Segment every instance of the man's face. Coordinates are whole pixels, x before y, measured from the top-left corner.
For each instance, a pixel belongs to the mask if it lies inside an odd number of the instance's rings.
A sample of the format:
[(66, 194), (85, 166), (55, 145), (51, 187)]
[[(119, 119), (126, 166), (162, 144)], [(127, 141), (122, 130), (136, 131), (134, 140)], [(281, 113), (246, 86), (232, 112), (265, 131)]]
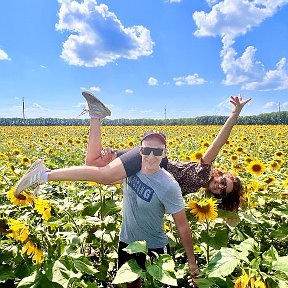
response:
[(160, 164), (162, 160), (163, 157), (165, 157), (166, 150), (164, 145), (161, 140), (160, 140), (156, 137), (151, 136), (143, 141), (141, 146), (140, 151), (142, 158), (142, 167), (141, 169), (144, 174), (152, 174), (156, 172), (160, 169)]
[(208, 187), (209, 191), (210, 191), (214, 194), (216, 194), (221, 196), (225, 196), (233, 191), (233, 181), (230, 176), (223, 174), (225, 175), (219, 176), (214, 176), (210, 181)]

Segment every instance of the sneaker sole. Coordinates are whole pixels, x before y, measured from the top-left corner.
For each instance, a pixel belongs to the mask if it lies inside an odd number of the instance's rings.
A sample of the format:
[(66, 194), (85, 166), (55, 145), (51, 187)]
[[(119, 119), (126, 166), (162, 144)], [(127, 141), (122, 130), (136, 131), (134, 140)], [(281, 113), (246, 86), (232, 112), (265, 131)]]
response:
[(83, 96), (86, 100), (89, 106), (89, 102), (90, 103), (96, 102), (94, 103), (98, 105), (100, 104), (107, 114), (107, 116), (110, 116), (111, 115), (111, 111), (97, 98), (94, 94), (89, 91), (83, 91), (82, 94)]
[[(25, 173), (18, 182), (16, 186), (14, 191), (14, 195), (16, 198), (21, 198), (21, 192), (24, 192), (22, 191), (26, 189), (24, 189), (20, 191), (17, 191), (17, 187), (18, 188), (25, 177), (27, 175), (35, 168), (33, 167), (36, 167), (40, 164), (42, 164), (45, 168), (44, 164), (43, 164), (41, 159), (39, 159), (35, 161)], [(20, 194), (20, 197), (19, 196)]]

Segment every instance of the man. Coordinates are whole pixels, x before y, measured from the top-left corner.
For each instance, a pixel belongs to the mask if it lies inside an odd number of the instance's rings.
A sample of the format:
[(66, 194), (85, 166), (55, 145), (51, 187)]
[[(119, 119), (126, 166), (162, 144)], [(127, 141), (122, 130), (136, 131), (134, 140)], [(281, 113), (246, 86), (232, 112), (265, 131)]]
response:
[[(150, 251), (154, 251), (160, 254), (167, 253), (168, 238), (164, 230), (164, 213), (172, 214), (180, 238), (188, 259), (189, 268), (192, 276), (197, 276), (199, 272), (195, 261), (192, 238), (190, 228), (186, 216), (181, 190), (179, 185), (171, 175), (165, 170), (160, 168), (160, 164), (166, 153), (166, 141), (165, 137), (162, 133), (146, 132), (141, 142), (140, 151), (142, 159), (141, 170), (136, 174), (125, 179), (123, 183), (123, 191), (124, 195), (122, 213), (123, 211), (122, 223), (118, 253), (118, 268), (130, 259), (135, 259), (140, 267), (145, 268), (145, 258), (140, 255), (130, 255), (122, 250), (130, 243), (139, 240), (145, 240)], [(141, 287), (140, 278), (126, 287)]]

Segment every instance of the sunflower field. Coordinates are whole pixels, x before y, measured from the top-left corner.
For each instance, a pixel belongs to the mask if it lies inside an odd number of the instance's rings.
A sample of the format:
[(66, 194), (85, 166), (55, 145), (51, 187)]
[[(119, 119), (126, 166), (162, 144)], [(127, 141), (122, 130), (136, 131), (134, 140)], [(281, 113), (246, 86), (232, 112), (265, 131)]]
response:
[[(0, 134), (0, 287), (39, 288), (83, 287), (87, 288), (106, 287), (124, 287), (126, 283), (142, 277), (143, 287), (189, 287), (187, 279), (189, 273), (184, 251), (177, 234), (171, 215), (167, 215), (164, 228), (168, 236), (171, 249), (171, 255), (164, 254), (152, 260), (147, 255), (145, 272), (133, 262), (125, 264), (117, 273), (117, 249), (121, 220), (122, 194), (121, 185), (101, 185), (89, 182), (51, 182), (41, 185), (37, 195), (33, 195), (33, 189), (25, 191), (26, 199), (21, 201), (13, 196), (13, 188), (18, 180), (36, 159), (41, 158), (50, 169), (80, 165), (84, 165), (86, 149), (88, 141), (88, 127), (71, 126), (31, 127), (1, 126)], [(206, 196), (203, 191), (185, 196), (186, 210), (194, 240), (194, 251), (201, 275), (194, 280), (200, 288), (217, 287), (288, 288), (288, 280), (288, 126), (235, 126), (229, 139), (223, 147), (214, 162), (214, 166), (239, 175), (245, 187), (240, 210), (234, 213), (217, 209), (217, 200)], [(218, 132), (221, 126), (157, 126), (156, 128), (167, 135), (168, 156), (170, 160), (191, 161), (198, 161)], [(125, 149), (137, 146), (144, 132), (155, 127), (142, 126), (132, 127), (102, 126), (102, 141), (103, 147), (109, 146), (118, 149)], [(146, 241), (137, 241), (128, 246), (129, 253), (143, 252), (147, 254)]]

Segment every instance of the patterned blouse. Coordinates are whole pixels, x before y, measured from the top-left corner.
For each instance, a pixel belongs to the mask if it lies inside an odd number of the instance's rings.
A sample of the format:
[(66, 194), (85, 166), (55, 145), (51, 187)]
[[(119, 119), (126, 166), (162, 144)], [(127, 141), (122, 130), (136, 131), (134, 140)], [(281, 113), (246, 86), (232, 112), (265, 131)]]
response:
[(212, 174), (212, 164), (207, 164), (200, 162), (188, 162), (172, 161), (168, 161), (167, 167), (167, 171), (171, 173), (175, 179), (179, 184), (181, 188), (183, 197), (189, 193), (194, 193), (202, 187), (207, 187)]

